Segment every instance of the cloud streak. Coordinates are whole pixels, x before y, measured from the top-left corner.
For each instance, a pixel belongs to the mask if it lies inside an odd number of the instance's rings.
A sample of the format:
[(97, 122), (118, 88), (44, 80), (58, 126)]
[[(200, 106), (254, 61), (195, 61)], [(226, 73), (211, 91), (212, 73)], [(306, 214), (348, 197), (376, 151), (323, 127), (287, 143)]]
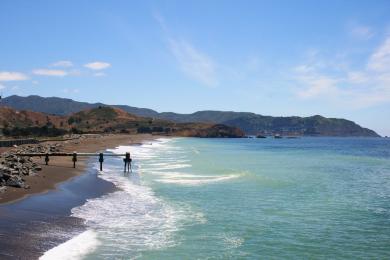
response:
[(106, 62), (99, 61), (95, 61), (95, 62), (88, 63), (83, 66), (85, 67), (92, 70), (103, 70), (108, 68), (111, 67), (111, 64)]
[(33, 70), (33, 74), (40, 76), (50, 76), (59, 77), (63, 77), (68, 75), (68, 72), (64, 71), (65, 70), (48, 69), (35, 69), (37, 70)]
[(169, 28), (164, 18), (160, 13), (153, 13), (153, 17), (156, 21), (160, 27), (167, 41), (167, 45), (170, 52), (175, 59), (178, 65), (180, 70), (188, 77), (193, 80), (198, 82), (205, 86), (214, 87), (218, 85), (219, 81), (217, 75), (217, 63), (208, 55), (204, 52), (197, 48), (192, 44), (188, 41), (171, 36)]
[(193, 79), (205, 85), (210, 86), (218, 86), (218, 80), (216, 74), (216, 67), (215, 63), (209, 56), (197, 49), (192, 45), (185, 41), (181, 41), (170, 39), (169, 42), (170, 51), (176, 59), (179, 65), (181, 70), (188, 76)]
[(367, 68), (370, 70), (382, 72), (390, 72), (390, 37), (388, 37), (385, 41), (371, 56), (367, 65)]
[(0, 72), (0, 81), (19, 81), (28, 80), (29, 78), (28, 76), (22, 73), (19, 72), (15, 72), (4, 71)]
[(367, 40), (373, 37), (374, 35), (374, 33), (372, 29), (368, 26), (360, 25), (358, 25), (351, 28), (350, 33), (353, 37), (364, 40)]

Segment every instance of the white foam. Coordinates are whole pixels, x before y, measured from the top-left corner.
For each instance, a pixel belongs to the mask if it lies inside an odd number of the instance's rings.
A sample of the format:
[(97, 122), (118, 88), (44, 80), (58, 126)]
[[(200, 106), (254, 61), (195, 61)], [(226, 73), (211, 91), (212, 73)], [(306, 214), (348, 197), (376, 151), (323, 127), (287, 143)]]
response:
[(236, 174), (238, 175), (231, 175), (217, 176), (219, 177), (214, 176), (210, 176), (194, 175), (188, 176), (184, 175), (180, 176), (181, 175), (175, 176), (165, 176), (162, 178), (155, 180), (162, 183), (163, 183), (187, 185), (201, 185), (218, 182), (225, 181), (233, 179), (240, 177), (240, 175)]
[(185, 178), (214, 178), (217, 176), (210, 175), (206, 175), (188, 174), (180, 172), (170, 172), (154, 171), (150, 171), (149, 174), (160, 176), (160, 177), (168, 179)]
[(192, 166), (191, 164), (179, 163), (155, 163), (153, 164), (148, 164), (147, 169), (153, 169), (164, 170), (181, 169), (193, 167)]
[(90, 252), (96, 249), (100, 245), (100, 241), (97, 238), (97, 234), (92, 230), (88, 230), (69, 240), (55, 247), (44, 253), (44, 255), (39, 258), (41, 260), (66, 260), (81, 259)]

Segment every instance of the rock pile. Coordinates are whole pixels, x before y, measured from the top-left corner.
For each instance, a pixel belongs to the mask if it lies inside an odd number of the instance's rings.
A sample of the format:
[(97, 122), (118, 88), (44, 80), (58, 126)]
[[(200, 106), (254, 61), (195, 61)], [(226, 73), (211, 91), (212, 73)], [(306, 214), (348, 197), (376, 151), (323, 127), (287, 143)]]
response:
[(23, 153), (51, 153), (60, 152), (62, 145), (58, 144), (51, 144), (49, 145), (30, 145), (17, 148), (9, 152), (4, 153), (0, 155), (0, 192), (4, 192), (6, 190), (5, 186), (17, 187), (26, 189), (30, 188), (25, 182), (23, 176), (33, 175), (37, 172), (43, 169), (29, 157), (18, 156), (18, 154)]
[(17, 154), (22, 153), (51, 153), (60, 152), (62, 147), (62, 145), (58, 143), (54, 144), (41, 145), (31, 145), (20, 147), (13, 152)]

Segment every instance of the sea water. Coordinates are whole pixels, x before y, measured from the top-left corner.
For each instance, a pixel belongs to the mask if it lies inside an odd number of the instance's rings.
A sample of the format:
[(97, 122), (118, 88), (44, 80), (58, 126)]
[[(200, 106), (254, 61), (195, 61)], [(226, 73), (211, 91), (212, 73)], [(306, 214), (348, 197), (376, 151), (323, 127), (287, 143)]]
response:
[(119, 158), (106, 159), (103, 172), (99, 173), (99, 177), (115, 184), (120, 190), (89, 201), (72, 210), (72, 215), (84, 219), (88, 230), (69, 241), (45, 253), (43, 259), (360, 259), (390, 259), (390, 140), (377, 138), (224, 139), (172, 138), (158, 140), (138, 146), (122, 146), (109, 151), (115, 153), (131, 152), (133, 163), (132, 174), (123, 174), (123, 161)]

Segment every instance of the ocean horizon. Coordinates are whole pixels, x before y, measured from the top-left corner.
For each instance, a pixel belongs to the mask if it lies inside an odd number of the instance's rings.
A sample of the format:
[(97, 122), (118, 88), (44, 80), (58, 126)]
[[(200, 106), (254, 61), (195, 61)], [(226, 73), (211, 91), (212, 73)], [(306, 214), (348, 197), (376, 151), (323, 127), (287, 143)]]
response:
[[(119, 189), (101, 196), (88, 199), (84, 204), (71, 208), (71, 217), (81, 219), (86, 227), (63, 243), (48, 250), (41, 259), (256, 259), (300, 259), (304, 258), (323, 259), (384, 259), (390, 257), (390, 188), (390, 141), (383, 138), (304, 138), (294, 139), (210, 139), (188, 138), (163, 138), (136, 146), (120, 146), (107, 152), (118, 153), (131, 152), (133, 160), (133, 172), (124, 175), (120, 158), (107, 159), (102, 173), (97, 173), (99, 178), (111, 183)], [(88, 166), (97, 172), (98, 165), (92, 161)]]

